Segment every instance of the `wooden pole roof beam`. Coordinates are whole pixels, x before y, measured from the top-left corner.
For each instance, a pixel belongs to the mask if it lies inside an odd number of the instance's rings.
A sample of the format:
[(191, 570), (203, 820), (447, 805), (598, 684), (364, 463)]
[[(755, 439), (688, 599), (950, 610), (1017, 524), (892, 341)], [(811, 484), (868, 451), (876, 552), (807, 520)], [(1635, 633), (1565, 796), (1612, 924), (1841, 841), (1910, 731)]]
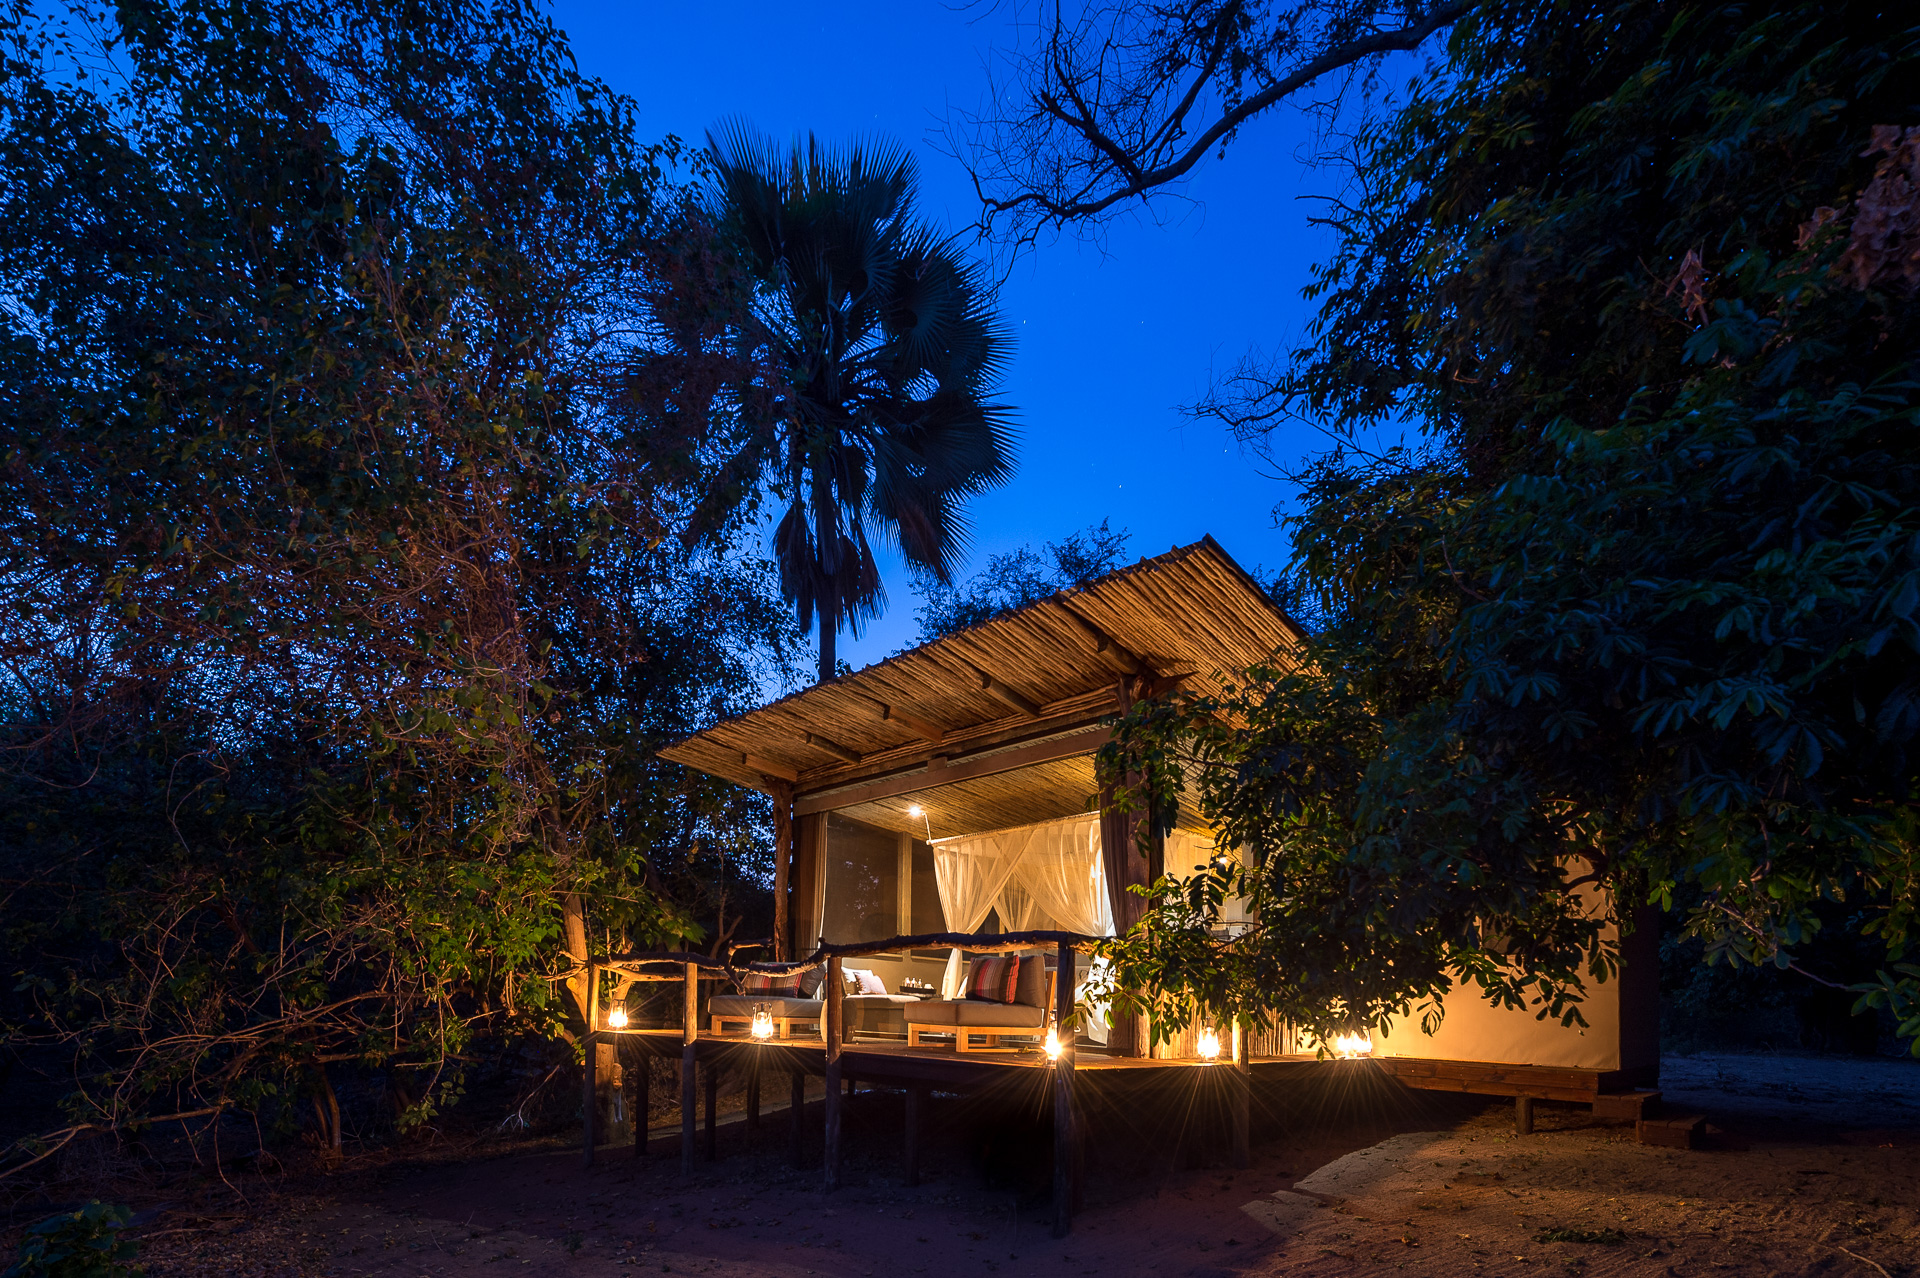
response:
[(845, 762), (858, 764), (862, 758), (861, 753), (815, 733), (808, 731), (801, 734), (807, 744)]
[(1093, 645), (1095, 652), (1121, 673), (1134, 676), (1151, 670), (1147, 663), (1113, 639), (1064, 600), (1056, 599), (1060, 614)]
[(944, 740), (945, 730), (901, 711), (896, 707), (886, 704), (881, 704), (881, 717), (885, 720), (896, 722), (934, 744), (939, 744)]
[(798, 772), (795, 768), (752, 754), (741, 754), (741, 761), (745, 766), (767, 777), (792, 783), (798, 781)]
[(1016, 711), (1030, 718), (1039, 717), (1042, 708), (1031, 700), (1000, 682), (984, 671), (976, 671), (982, 689)]
[(882, 721), (888, 721), (897, 723), (933, 744), (939, 744), (944, 740), (945, 730), (927, 721), (918, 718), (886, 702), (856, 693), (856, 697), (870, 707)]

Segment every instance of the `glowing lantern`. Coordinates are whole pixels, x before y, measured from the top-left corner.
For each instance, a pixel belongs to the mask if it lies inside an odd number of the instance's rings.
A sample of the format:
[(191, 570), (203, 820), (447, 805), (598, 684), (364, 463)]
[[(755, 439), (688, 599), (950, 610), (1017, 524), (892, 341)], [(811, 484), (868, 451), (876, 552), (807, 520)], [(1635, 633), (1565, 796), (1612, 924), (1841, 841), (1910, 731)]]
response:
[(758, 1007), (754, 1010), (750, 1026), (751, 1036), (758, 1040), (767, 1040), (773, 1038), (775, 1031), (774, 1021), (770, 1008)]
[(627, 1027), (629, 1018), (624, 1008), (616, 1007), (608, 1011), (607, 1022), (609, 1027), (615, 1030), (620, 1030)]
[(1200, 1030), (1197, 1040), (1197, 1050), (1202, 1059), (1211, 1063), (1220, 1058), (1221, 1044), (1218, 1033), (1212, 1027)]
[(1372, 1049), (1370, 1037), (1364, 1033), (1336, 1035), (1332, 1043), (1333, 1052), (1341, 1059), (1356, 1059), (1370, 1054)]
[(1045, 1039), (1044, 1050), (1048, 1061), (1058, 1061), (1062, 1053), (1062, 1046), (1056, 1029), (1049, 1029)]

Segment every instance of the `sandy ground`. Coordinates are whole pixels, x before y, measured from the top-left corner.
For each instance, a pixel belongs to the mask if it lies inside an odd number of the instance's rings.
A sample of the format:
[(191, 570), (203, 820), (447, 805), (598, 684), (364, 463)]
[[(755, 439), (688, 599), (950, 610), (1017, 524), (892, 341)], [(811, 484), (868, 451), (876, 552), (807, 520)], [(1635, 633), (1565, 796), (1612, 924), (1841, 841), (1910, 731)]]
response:
[(575, 1149), (551, 1149), (441, 1165), (343, 1173), (294, 1192), (253, 1192), (247, 1205), (197, 1215), (177, 1208), (152, 1218), (145, 1253), (152, 1278), (222, 1274), (309, 1278), (609, 1275), (641, 1272), (767, 1276), (1189, 1275), (1340, 1274), (1392, 1270), (1435, 1275), (1663, 1275), (1920, 1274), (1920, 1063), (1783, 1056), (1704, 1056), (1667, 1061), (1662, 1088), (1677, 1107), (1710, 1116), (1714, 1148), (1687, 1152), (1636, 1145), (1630, 1126), (1595, 1124), (1582, 1110), (1542, 1107), (1533, 1136), (1514, 1136), (1509, 1105), (1443, 1102), (1321, 1123), (1290, 1118), (1259, 1143), (1250, 1170), (1196, 1167), (1153, 1128), (1124, 1129), (1089, 1152), (1088, 1201), (1070, 1239), (1053, 1240), (1040, 1183), (983, 1154), (982, 1115), (939, 1105), (923, 1185), (906, 1188), (893, 1158), (899, 1101), (883, 1092), (853, 1102), (846, 1189), (820, 1194), (818, 1169), (788, 1166), (785, 1114), (771, 1114), (753, 1149), (740, 1126), (722, 1130), (722, 1157), (682, 1183), (676, 1158), (607, 1151), (589, 1174)]

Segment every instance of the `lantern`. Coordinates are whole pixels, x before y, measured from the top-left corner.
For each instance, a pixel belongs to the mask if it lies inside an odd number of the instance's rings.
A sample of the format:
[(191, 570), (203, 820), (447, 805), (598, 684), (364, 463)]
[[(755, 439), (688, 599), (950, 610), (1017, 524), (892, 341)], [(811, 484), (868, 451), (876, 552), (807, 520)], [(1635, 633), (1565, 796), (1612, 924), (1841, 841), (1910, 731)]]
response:
[(1355, 1059), (1369, 1055), (1372, 1049), (1370, 1037), (1363, 1033), (1354, 1033), (1337, 1035), (1332, 1042), (1333, 1051), (1340, 1059)]
[(615, 1030), (621, 1030), (627, 1027), (629, 1020), (626, 1010), (622, 1007), (614, 1007), (608, 1012), (607, 1019), (608, 1026)]
[(750, 1026), (750, 1035), (757, 1040), (769, 1040), (774, 1036), (775, 1030), (774, 1020), (770, 1008), (762, 1005), (754, 1008)]
[(1050, 1028), (1045, 1038), (1044, 1051), (1048, 1061), (1058, 1061), (1062, 1053), (1062, 1045), (1057, 1030)]
[(1218, 1060), (1221, 1050), (1221, 1043), (1217, 1031), (1210, 1026), (1201, 1030), (1197, 1038), (1197, 1049), (1201, 1058), (1210, 1063)]

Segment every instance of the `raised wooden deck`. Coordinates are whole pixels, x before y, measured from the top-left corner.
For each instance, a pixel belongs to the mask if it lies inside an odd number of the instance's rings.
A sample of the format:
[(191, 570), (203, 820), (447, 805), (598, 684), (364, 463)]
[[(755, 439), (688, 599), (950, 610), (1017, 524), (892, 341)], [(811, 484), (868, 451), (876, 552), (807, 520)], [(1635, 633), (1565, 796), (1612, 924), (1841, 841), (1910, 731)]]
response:
[[(898, 1040), (859, 1038), (844, 1044), (839, 1055), (842, 1074), (872, 1083), (927, 1083), (965, 1089), (1005, 1079), (1011, 1074), (1051, 1072), (1055, 1067), (1039, 1049), (1005, 1053), (959, 1052), (924, 1046), (910, 1048)], [(757, 1040), (745, 1034), (701, 1032), (693, 1043), (696, 1061), (729, 1069), (759, 1059), (763, 1072), (800, 1072), (823, 1077), (827, 1062), (826, 1043), (816, 1038)], [(1199, 1070), (1230, 1071), (1232, 1062), (1183, 1059), (1116, 1057), (1082, 1043), (1074, 1053), (1075, 1074), (1128, 1074)], [(604, 1038), (631, 1042), (650, 1056), (681, 1059), (686, 1045), (679, 1029), (639, 1029), (601, 1032)], [(1331, 1061), (1304, 1056), (1252, 1057), (1250, 1067), (1256, 1077), (1307, 1067), (1364, 1067), (1365, 1061)]]

